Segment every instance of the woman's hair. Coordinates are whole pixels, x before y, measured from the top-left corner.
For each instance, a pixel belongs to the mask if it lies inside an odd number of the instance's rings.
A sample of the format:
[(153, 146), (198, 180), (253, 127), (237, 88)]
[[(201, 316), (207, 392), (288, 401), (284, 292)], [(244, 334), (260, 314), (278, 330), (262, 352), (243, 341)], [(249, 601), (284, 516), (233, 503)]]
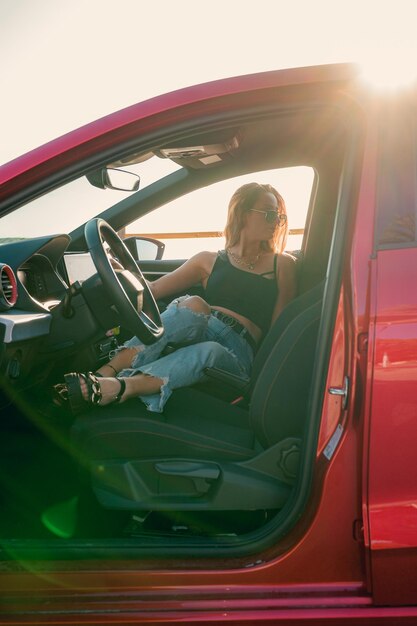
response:
[[(224, 232), (226, 243), (226, 248), (234, 246), (239, 241), (242, 228), (244, 227), (245, 221), (245, 216), (254, 206), (260, 195), (266, 192), (274, 195), (277, 201), (278, 212), (286, 214), (286, 208), (284, 200), (275, 188), (268, 184), (261, 184), (253, 182), (243, 185), (235, 191), (229, 203), (227, 223)], [(286, 244), (288, 232), (288, 223), (287, 220), (285, 224), (276, 228), (272, 238), (261, 243), (264, 250), (282, 253)]]

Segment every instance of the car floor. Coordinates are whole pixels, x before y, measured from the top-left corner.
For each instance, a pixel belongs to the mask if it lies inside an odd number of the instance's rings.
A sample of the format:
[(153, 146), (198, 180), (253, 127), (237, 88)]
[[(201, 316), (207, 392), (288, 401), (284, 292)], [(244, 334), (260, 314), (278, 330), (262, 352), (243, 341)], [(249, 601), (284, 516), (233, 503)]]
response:
[(214, 511), (198, 512), (110, 511), (100, 506), (91, 489), (88, 473), (82, 468), (70, 444), (70, 432), (72, 418), (59, 407), (54, 406), (50, 397), (33, 396), (30, 400), (14, 406), (10, 404), (0, 409), (1, 424), (0, 447), (0, 540), (39, 539), (58, 538), (62, 539), (143, 537), (150, 536), (198, 536), (202, 537), (236, 535), (252, 531), (267, 523), (277, 511)]
[(51, 536), (51, 532), (45, 523), (44, 516), (49, 508), (58, 501), (68, 498), (76, 493), (77, 478), (74, 474), (74, 466), (66, 450), (58, 444), (51, 444), (47, 433), (40, 431), (36, 428), (24, 430), (10, 430), (2, 432), (0, 444), (0, 467), (1, 497), (0, 537), (5, 538), (34, 538)]

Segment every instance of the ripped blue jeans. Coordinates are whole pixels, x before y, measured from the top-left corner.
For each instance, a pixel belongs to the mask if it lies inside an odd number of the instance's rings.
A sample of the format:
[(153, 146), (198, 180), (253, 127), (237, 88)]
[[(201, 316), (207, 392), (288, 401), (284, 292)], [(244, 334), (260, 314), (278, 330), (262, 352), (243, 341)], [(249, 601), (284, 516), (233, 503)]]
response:
[[(222, 321), (210, 314), (197, 313), (185, 306), (178, 307), (178, 303), (190, 296), (184, 296), (171, 302), (161, 316), (165, 330), (163, 336), (152, 345), (145, 345), (135, 336), (123, 344), (117, 351), (127, 348), (137, 350), (130, 367), (119, 372), (118, 376), (127, 377), (142, 373), (162, 379), (163, 384), (158, 394), (138, 396), (152, 412), (162, 412), (166, 402), (174, 389), (194, 384), (207, 378), (204, 372), (205, 367), (218, 367), (243, 378), (249, 379), (253, 358), (253, 351), (245, 339)], [(160, 356), (167, 344), (187, 342), (189, 344), (165, 356)]]

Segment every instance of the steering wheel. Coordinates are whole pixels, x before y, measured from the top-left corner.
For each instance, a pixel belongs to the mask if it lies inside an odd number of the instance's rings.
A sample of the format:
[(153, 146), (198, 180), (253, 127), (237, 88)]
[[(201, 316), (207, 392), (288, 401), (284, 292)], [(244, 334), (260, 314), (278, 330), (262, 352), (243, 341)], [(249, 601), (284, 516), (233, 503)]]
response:
[[(87, 245), (98, 274), (112, 304), (116, 307), (120, 317), (120, 323), (127, 328), (145, 344), (152, 344), (162, 336), (164, 330), (158, 306), (148, 285), (138, 265), (126, 246), (111, 226), (104, 220), (100, 218), (94, 218), (86, 223), (84, 232)], [(124, 269), (115, 271), (105, 247), (106, 242)], [(118, 274), (123, 276), (123, 282), (128, 283), (133, 297), (129, 297), (119, 278)]]

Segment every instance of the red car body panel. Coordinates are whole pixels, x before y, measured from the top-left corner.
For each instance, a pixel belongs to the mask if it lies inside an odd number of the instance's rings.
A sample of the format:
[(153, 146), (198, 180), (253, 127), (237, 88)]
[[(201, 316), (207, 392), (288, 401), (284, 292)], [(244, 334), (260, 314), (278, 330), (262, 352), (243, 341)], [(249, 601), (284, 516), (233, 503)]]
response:
[(0, 168), (0, 200), (58, 170), (100, 150), (110, 147), (140, 132), (149, 132), (168, 123), (174, 119), (176, 123), (192, 118), (197, 114), (201, 116), (236, 108), (237, 104), (241, 107), (276, 100), (277, 90), (284, 88), (288, 90), (288, 98), (291, 99), (291, 88), (318, 91), (324, 96), (324, 91), (335, 92), (339, 87), (353, 78), (358, 72), (350, 65), (330, 66), (324, 66), (301, 68), (293, 70), (270, 72), (221, 80), (176, 91), (132, 106), (107, 116), (69, 133), (6, 164)]
[(369, 444), (369, 532), (376, 595), (393, 604), (412, 603), (417, 596), (417, 476), (415, 443), (417, 439), (417, 398), (416, 393), (417, 371), (417, 340), (416, 295), (415, 290), (408, 287), (413, 283), (417, 257), (415, 248), (382, 251), (378, 253), (377, 267), (375, 337), (373, 363), (373, 380), (371, 414), (371, 434)]
[[(203, 624), (221, 621), (239, 624), (265, 623), (318, 624), (417, 624), (417, 418), (417, 290), (409, 287), (416, 282), (417, 248), (374, 251), (374, 226), (377, 207), (378, 123), (371, 105), (367, 111), (367, 129), (361, 154), (359, 191), (352, 212), (352, 241), (344, 270), (325, 388), (342, 386), (347, 370), (350, 377), (350, 401), (344, 410), (341, 399), (326, 393), (323, 406), (313, 490), (305, 512), (293, 529), (269, 550), (253, 557), (213, 563), (201, 559), (195, 569), (187, 565), (138, 561), (77, 561), (15, 563), (0, 570), (0, 588), (4, 603), (0, 623), (75, 624), (176, 623)], [(177, 123), (228, 109), (274, 101), (279, 93), (282, 101), (292, 102), (297, 91), (335, 100), (357, 74), (351, 66), (324, 66), (241, 77), (189, 88), (137, 104), (68, 134), (0, 168), (0, 200), (85, 157), (115, 145), (131, 135), (158, 129), (175, 117)], [(329, 459), (325, 453), (339, 425), (343, 431)], [(348, 97), (356, 99), (355, 89)]]

